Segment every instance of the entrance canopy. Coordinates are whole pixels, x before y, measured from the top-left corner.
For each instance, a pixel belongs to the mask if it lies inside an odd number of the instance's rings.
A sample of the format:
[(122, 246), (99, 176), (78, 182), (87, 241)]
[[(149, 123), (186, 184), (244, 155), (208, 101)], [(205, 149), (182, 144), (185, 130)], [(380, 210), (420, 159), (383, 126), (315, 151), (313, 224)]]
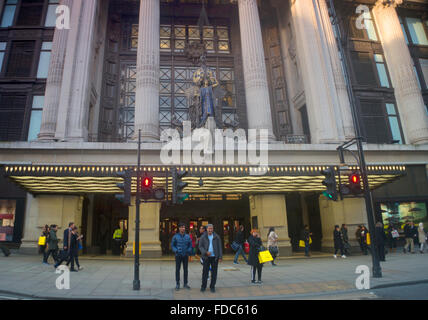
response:
[[(189, 184), (184, 191), (191, 194), (231, 194), (244, 193), (248, 194), (298, 192), (321, 192), (326, 189), (322, 184), (324, 177), (320, 172), (327, 166), (272, 166), (264, 168), (244, 166), (185, 166), (180, 168), (189, 172), (183, 180)], [(71, 194), (94, 193), (112, 194), (122, 192), (116, 185), (124, 180), (116, 176), (117, 172), (129, 169), (136, 171), (136, 166), (103, 166), (31, 165), (4, 165), (1, 170), (2, 174), (32, 194)], [(405, 175), (406, 166), (398, 165), (389, 165), (385, 166), (368, 166), (369, 182), (371, 189), (375, 189), (385, 184), (393, 181)], [(142, 170), (154, 176), (154, 186), (159, 187), (164, 187), (168, 178), (168, 191), (172, 191), (170, 168), (165, 166), (142, 166)], [(136, 176), (133, 176), (133, 192), (136, 192)], [(350, 170), (356, 170), (358, 167), (349, 167)], [(203, 185), (199, 186), (202, 178)]]

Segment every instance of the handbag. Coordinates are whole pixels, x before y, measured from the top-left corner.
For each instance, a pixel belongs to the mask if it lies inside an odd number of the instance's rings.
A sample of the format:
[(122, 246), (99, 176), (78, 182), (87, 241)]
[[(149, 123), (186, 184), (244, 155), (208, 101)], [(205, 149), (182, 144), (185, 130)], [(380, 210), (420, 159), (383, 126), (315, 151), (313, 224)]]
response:
[(301, 240), (299, 242), (299, 247), (300, 247), (304, 248), (305, 246), (305, 241)]
[(258, 257), (261, 264), (268, 262), (273, 261), (273, 258), (269, 250), (263, 250), (265, 251), (260, 251)]
[(38, 245), (41, 246), (45, 246), (46, 244), (46, 236), (40, 236), (38, 241)]
[(366, 244), (369, 245), (371, 244), (371, 240), (370, 235), (371, 234), (367, 233), (366, 238)]
[(236, 251), (235, 252), (239, 250), (240, 244), (239, 244), (235, 241), (233, 241), (231, 245), (232, 250)]
[(278, 247), (276, 246), (270, 246), (269, 248), (269, 252), (270, 252), (272, 256), (277, 256), (279, 252)]
[(83, 248), (83, 247), (80, 241), (78, 243), (78, 250), (82, 250)]
[(244, 251), (247, 255), (248, 254), (250, 250), (250, 246), (248, 242), (245, 242), (244, 245)]

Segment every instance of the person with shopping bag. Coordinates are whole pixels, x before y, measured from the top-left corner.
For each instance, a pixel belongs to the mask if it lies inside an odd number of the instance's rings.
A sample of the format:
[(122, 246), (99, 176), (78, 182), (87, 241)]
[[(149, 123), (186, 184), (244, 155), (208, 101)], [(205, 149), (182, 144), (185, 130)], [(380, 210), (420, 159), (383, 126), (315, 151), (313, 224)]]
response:
[[(263, 263), (260, 263), (259, 258), (259, 252), (262, 251), (262, 241), (259, 233), (257, 229), (252, 229), (248, 241), (250, 248), (248, 260), (248, 263), (251, 267), (251, 284), (262, 284), (262, 273)], [(258, 280), (257, 283), (255, 279), (257, 271)]]
[(301, 242), (305, 243), (304, 244), (305, 251), (305, 255), (306, 257), (310, 257), (309, 251), (311, 242), (311, 237), (312, 233), (310, 232), (309, 227), (308, 225), (305, 225), (304, 228), (301, 233)]
[(272, 266), (276, 266), (275, 262), (275, 258), (277, 257), (279, 253), (278, 244), (278, 236), (275, 232), (275, 230), (272, 226), (269, 230), (268, 235), (268, 249), (273, 259), (271, 262)]

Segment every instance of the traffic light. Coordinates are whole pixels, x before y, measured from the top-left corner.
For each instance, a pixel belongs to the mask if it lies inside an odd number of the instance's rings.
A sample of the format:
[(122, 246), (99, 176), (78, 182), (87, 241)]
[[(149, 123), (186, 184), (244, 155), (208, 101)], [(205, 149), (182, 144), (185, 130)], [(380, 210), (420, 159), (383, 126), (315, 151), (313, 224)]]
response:
[(140, 187), (141, 193), (141, 198), (144, 199), (151, 199), (153, 196), (153, 177), (146, 174), (144, 174), (141, 178), (140, 182), (141, 184), (141, 189)]
[(322, 182), (323, 185), (327, 187), (327, 190), (322, 193), (330, 200), (337, 201), (338, 199), (337, 191), (336, 186), (335, 170), (334, 167), (329, 167), (326, 169), (321, 171), (321, 174), (325, 176), (325, 178)]
[(357, 195), (362, 193), (361, 182), (361, 178), (360, 173), (355, 171), (356, 172), (352, 172), (349, 176), (349, 185), (350, 193)]
[(188, 183), (182, 181), (182, 177), (183, 178), (189, 173), (186, 171), (178, 171), (176, 168), (172, 168), (172, 185), (173, 183), (172, 189), (173, 187), (172, 194), (172, 203), (175, 204), (182, 204), (184, 200), (185, 200), (190, 196), (187, 194), (182, 192), (183, 189), (188, 186)]
[(126, 205), (129, 206), (131, 203), (131, 196), (132, 176), (131, 171), (127, 170), (125, 171), (121, 171), (116, 173), (116, 176), (120, 177), (125, 180), (123, 181), (125, 182), (116, 184), (118, 188), (122, 189), (124, 191), (123, 194), (116, 194), (115, 197), (118, 200), (122, 202)]

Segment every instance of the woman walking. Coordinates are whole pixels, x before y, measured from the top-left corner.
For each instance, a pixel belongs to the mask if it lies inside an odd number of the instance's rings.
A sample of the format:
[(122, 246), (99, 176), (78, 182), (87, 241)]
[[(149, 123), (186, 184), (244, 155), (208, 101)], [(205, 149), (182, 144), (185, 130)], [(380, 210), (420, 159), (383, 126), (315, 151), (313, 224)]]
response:
[(44, 262), (46, 253), (46, 250), (49, 238), (49, 231), (50, 233), (49, 226), (47, 225), (45, 225), (42, 230), (42, 237), (45, 237), (45, 244), (43, 245), (39, 245), (39, 254), (42, 254), (43, 258), (43, 262)]
[(278, 247), (278, 236), (275, 232), (275, 230), (272, 226), (269, 230), (268, 235), (268, 248), (273, 258), (273, 261), (271, 261), (272, 265), (275, 266), (276, 266), (275, 262), (275, 258), (277, 257), (279, 252)]
[(397, 247), (397, 239), (399, 238), (399, 234), (397, 229), (395, 228), (393, 224), (391, 224), (388, 226), (387, 233), (388, 237), (387, 237), (391, 253), (395, 251)]
[(334, 258), (337, 259), (337, 252), (340, 250), (342, 258), (346, 258), (344, 251), (343, 236), (340, 230), (338, 225), (336, 225), (335, 228), (334, 232), (333, 230), (334, 244), (335, 250), (334, 254)]
[(301, 238), (303, 242), (304, 240), (305, 250), (305, 255), (306, 257), (310, 257), (309, 251), (310, 247), (311, 237), (312, 233), (310, 232), (309, 227), (308, 225), (305, 225), (304, 228), (301, 233)]
[(424, 253), (424, 249), (426, 246), (427, 235), (425, 230), (424, 229), (423, 222), (419, 223), (418, 231), (418, 235), (420, 246), (420, 253)]
[[(263, 264), (260, 263), (258, 256), (262, 245), (262, 241), (260, 237), (259, 233), (257, 229), (252, 229), (251, 234), (248, 239), (248, 242), (250, 246), (249, 256), (248, 259), (248, 263), (251, 267), (251, 283), (254, 284), (262, 284), (262, 279), (261, 281)], [(256, 275), (256, 270), (258, 276), (258, 280), (257, 283), (255, 279)]]

